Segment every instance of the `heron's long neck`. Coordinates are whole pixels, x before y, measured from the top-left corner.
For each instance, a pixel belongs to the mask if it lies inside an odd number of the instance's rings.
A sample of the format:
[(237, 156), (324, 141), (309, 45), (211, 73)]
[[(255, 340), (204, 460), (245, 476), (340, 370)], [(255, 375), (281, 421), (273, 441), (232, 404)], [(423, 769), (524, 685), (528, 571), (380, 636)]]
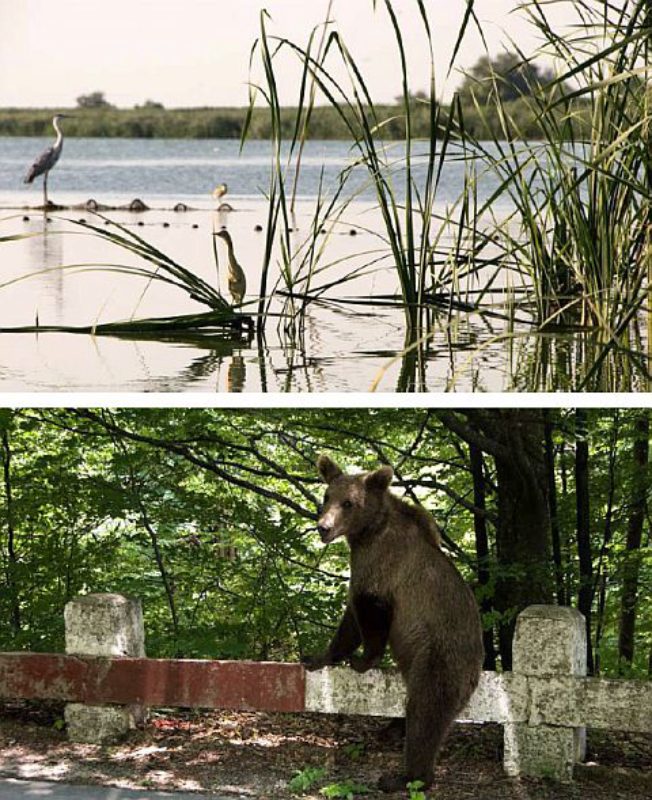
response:
[(56, 150), (62, 148), (63, 138), (63, 134), (59, 126), (59, 122), (57, 119), (53, 119), (53, 126), (57, 134), (57, 138), (54, 146)]
[(236, 262), (233, 243), (230, 238), (225, 238), (226, 243), (228, 252), (228, 268), (231, 275), (235, 274), (234, 264)]

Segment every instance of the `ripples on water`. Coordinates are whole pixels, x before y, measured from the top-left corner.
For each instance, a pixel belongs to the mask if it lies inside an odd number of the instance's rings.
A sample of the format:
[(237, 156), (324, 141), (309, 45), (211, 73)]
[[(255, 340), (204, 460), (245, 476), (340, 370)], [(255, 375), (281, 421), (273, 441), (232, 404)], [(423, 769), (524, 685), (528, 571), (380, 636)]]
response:
[[(231, 196), (258, 198), (269, 183), (270, 143), (263, 141), (248, 142), (241, 157), (238, 140), (194, 140), (92, 139), (65, 139), (62, 157), (51, 177), (52, 190), (66, 197), (73, 194), (78, 200), (80, 196), (145, 194), (151, 197), (168, 196), (172, 188), (176, 197), (194, 197), (205, 201), (217, 183), (228, 182)], [(21, 187), (23, 176), (38, 153), (53, 142), (50, 138), (0, 137), (0, 199), (5, 200), (19, 196), (30, 202), (39, 198), (38, 187)], [(307, 142), (302, 162), (299, 192), (304, 198), (317, 195), (322, 168), (324, 186), (333, 185), (341, 169), (351, 160), (353, 153), (348, 143), (335, 141)], [(464, 164), (453, 161), (444, 169), (440, 199), (444, 203), (453, 202), (462, 190), (464, 177)], [(366, 184), (366, 172), (360, 167), (350, 187), (360, 188)], [(418, 181), (425, 176), (425, 162), (419, 167), (420, 144), (415, 146)], [(486, 182), (481, 189), (487, 198), (494, 189), (496, 183)], [(372, 193), (363, 191), (360, 199), (373, 199)], [(388, 152), (388, 159), (396, 158), (394, 150)], [(397, 178), (397, 192), (400, 197), (402, 189)]]

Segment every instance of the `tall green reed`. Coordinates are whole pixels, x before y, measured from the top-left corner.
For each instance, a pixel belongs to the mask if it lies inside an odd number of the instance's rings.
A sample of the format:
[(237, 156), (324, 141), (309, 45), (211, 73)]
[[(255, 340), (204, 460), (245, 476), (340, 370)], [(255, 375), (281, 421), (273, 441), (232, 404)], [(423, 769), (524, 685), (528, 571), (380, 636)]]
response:
[[(490, 75), (491, 91), (473, 99), (476, 113), (486, 122), (487, 141), (466, 126), (464, 107), (458, 97), (447, 110), (437, 102), (433, 50), (433, 30), (424, 2), (414, 0), (430, 56), (429, 93), (417, 99), (410, 86), (407, 47), (392, 0), (372, 0), (373, 9), (382, 7), (391, 23), (401, 69), (401, 92), (396, 115), (405, 127), (401, 150), (383, 134), (389, 120), (381, 120), (360, 65), (333, 25), (314, 54), (314, 31), (307, 48), (279, 36), (265, 42), (265, 72), (268, 88), (263, 91), (281, 132), (275, 57), (288, 50), (297, 56), (304, 70), (290, 151), (306, 138), (316, 93), (334, 109), (351, 136), (353, 160), (337, 191), (356, 166), (365, 167), (383, 225), (382, 241), (398, 278), (406, 320), (407, 346), (429, 333), (436, 299), (448, 295), (448, 312), (479, 309), (484, 298), (502, 293), (508, 298), (508, 327), (522, 309), (540, 329), (596, 329), (604, 348), (627, 348), (626, 330), (647, 302), (652, 270), (650, 250), (650, 118), (649, 71), (650, 11), (646, 0), (613, 5), (590, 0), (533, 0), (521, 4), (519, 11), (527, 15), (544, 43), (534, 54), (525, 54), (511, 41), (524, 67), (540, 57), (553, 58), (559, 74), (545, 85), (527, 83), (522, 98), (537, 122), (542, 139), (528, 142), (520, 121), (500, 91), (503, 76)], [(445, 215), (437, 215), (435, 204), (444, 164), (453, 157), (468, 160), (467, 179), (461, 199)], [(425, 180), (416, 181), (413, 115), (425, 110), (429, 119), (429, 138), (418, 143), (419, 155), (426, 161)], [(577, 23), (573, 29), (556, 30), (549, 21), (550, 7), (564, 4), (577, 10)], [(468, 26), (472, 21), (484, 41), (483, 31), (469, 0), (451, 59), (451, 69)], [(483, 204), (478, 203), (477, 186), (490, 173), (499, 186)], [(464, 278), (476, 277), (474, 296), (464, 295)], [(284, 267), (287, 271), (293, 255), (283, 246)], [(275, 191), (285, 180), (277, 169)], [(499, 218), (494, 209), (512, 209)], [(301, 282), (301, 268), (292, 277)]]
[[(393, 2), (372, 0), (373, 9), (382, 4), (388, 16), (394, 35), (401, 71), (401, 94), (396, 112), (405, 130), (400, 156), (396, 155), (396, 144), (384, 135), (388, 120), (382, 121), (360, 66), (337, 30), (327, 21), (329, 36), (322, 37), (316, 52), (314, 46), (316, 31), (311, 34), (307, 47), (303, 47), (283, 37), (270, 37), (266, 31), (265, 16), (261, 17), (261, 36), (258, 44), (266, 83), (252, 92), (249, 119), (259, 93), (269, 106), (272, 123), (273, 172), (269, 195), (268, 241), (261, 283), (261, 313), (270, 299), (267, 295), (267, 279), (278, 219), (288, 225), (287, 203), (282, 189), (289, 173), (292, 155), (309, 134), (309, 119), (318, 93), (334, 109), (350, 135), (352, 146), (352, 162), (343, 172), (336, 194), (341, 195), (345, 181), (356, 166), (366, 169), (383, 223), (383, 241), (388, 248), (400, 286), (409, 340), (413, 341), (423, 330), (428, 289), (432, 279), (435, 242), (441, 231), (433, 232), (435, 200), (443, 166), (452, 136), (450, 119), (437, 100), (431, 23), (424, 1), (414, 0), (430, 58), (428, 94), (418, 100), (410, 84), (407, 48)], [(282, 133), (276, 58), (288, 51), (295, 55), (303, 66), (293, 133), (288, 145), (288, 160), (283, 166), (280, 158)], [(418, 105), (429, 117), (429, 138), (419, 145), (426, 163), (425, 179), (420, 185), (416, 178), (414, 164), (416, 142), (413, 137), (413, 118)], [(284, 278), (291, 285), (290, 267), (292, 256), (285, 231), (281, 227), (280, 240)], [(473, 18), (473, 2), (468, 1), (463, 27)], [(343, 66), (347, 83), (335, 76)]]
[[(508, 200), (515, 211), (491, 233), (523, 279), (528, 301), (534, 305), (539, 325), (568, 324), (599, 328), (606, 343), (615, 344), (647, 301), (650, 210), (650, 110), (647, 83), (650, 5), (644, 0), (617, 5), (586, 1), (571, 4), (566, 0), (533, 0), (522, 7), (544, 42), (535, 55), (526, 55), (511, 43), (522, 59), (519, 68), (544, 55), (562, 66), (556, 78), (545, 85), (527, 85), (522, 98), (535, 115), (543, 140), (529, 143), (500, 93), (505, 77), (491, 74), (488, 100), (475, 99), (476, 112), (485, 120), (489, 142), (465, 132), (465, 145), (483, 168), (499, 178), (499, 186), (480, 210), (480, 215), (497, 202)], [(571, 29), (555, 30), (548, 19), (552, 5), (574, 6), (578, 23)], [(463, 107), (458, 103), (458, 113), (463, 130)], [(490, 123), (490, 118), (499, 120), (498, 131)]]

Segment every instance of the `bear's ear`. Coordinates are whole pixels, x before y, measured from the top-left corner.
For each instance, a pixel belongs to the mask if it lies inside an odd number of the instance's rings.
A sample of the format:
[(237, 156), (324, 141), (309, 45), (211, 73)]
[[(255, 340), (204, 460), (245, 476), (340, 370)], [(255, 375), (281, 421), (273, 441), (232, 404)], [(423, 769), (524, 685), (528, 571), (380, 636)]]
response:
[(369, 489), (380, 492), (384, 492), (389, 486), (393, 478), (394, 473), (391, 466), (386, 465), (366, 475), (365, 480), (365, 484)]
[(336, 478), (343, 474), (340, 467), (326, 455), (323, 454), (319, 456), (317, 463), (317, 467), (325, 483), (329, 484)]

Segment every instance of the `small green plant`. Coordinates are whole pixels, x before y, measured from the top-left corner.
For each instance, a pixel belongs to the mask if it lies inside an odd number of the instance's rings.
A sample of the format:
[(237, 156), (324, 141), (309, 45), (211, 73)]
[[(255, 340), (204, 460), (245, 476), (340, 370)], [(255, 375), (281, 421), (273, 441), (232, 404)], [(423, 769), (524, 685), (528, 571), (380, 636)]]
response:
[(294, 793), (302, 793), (307, 791), (311, 788), (326, 775), (326, 769), (321, 767), (306, 767), (302, 770), (296, 770), (293, 777), (288, 784), (288, 789)]
[(368, 787), (362, 784), (358, 784), (352, 781), (343, 781), (345, 782), (331, 784), (322, 788), (319, 793), (328, 798), (343, 798), (346, 800), (352, 800), (357, 795), (364, 794), (368, 794), (372, 791)]
[(58, 718), (53, 722), (52, 726), (55, 730), (60, 731), (64, 729), (66, 724), (64, 719), (62, 718)]
[(422, 790), (425, 784), (421, 781), (418, 780), (407, 783), (406, 787), (409, 793), (409, 800), (426, 800), (426, 794)]
[(363, 755), (364, 751), (364, 744), (360, 742), (356, 742), (348, 745), (344, 748), (344, 752), (352, 761), (356, 761)]

